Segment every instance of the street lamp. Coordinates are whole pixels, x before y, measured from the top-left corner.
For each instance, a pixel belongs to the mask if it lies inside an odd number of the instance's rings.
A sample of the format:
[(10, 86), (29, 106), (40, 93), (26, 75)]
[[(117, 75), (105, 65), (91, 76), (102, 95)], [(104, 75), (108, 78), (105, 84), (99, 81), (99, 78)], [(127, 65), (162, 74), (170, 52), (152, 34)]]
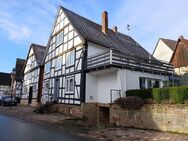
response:
[(11, 97), (10, 108), (11, 110), (12, 97), (13, 97), (14, 89), (14, 82), (15, 78), (16, 70), (17, 69), (13, 68), (11, 74), (11, 81), (12, 79), (11, 86)]

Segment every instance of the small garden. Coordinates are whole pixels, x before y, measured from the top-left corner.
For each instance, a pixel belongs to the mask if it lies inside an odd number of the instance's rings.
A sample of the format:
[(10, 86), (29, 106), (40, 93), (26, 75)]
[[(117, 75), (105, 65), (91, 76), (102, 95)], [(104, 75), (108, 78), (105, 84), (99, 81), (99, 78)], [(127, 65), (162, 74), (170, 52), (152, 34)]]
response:
[(162, 103), (163, 104), (188, 104), (188, 88), (187, 86), (183, 86), (181, 87), (168, 87), (160, 88), (144, 89), (140, 90), (136, 89), (134, 90), (130, 90), (126, 91), (126, 97), (122, 98), (118, 98), (115, 102), (115, 103), (123, 108), (133, 109), (137, 109), (141, 108), (143, 104), (154, 104), (154, 103), (158, 104)]

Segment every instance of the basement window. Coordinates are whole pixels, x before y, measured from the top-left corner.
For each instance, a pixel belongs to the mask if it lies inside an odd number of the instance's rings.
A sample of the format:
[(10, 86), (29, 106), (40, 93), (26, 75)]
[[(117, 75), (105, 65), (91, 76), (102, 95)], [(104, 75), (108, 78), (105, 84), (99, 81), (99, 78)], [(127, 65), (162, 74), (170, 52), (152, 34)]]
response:
[(68, 77), (70, 78), (66, 78), (66, 83), (65, 87), (66, 93), (73, 93), (74, 89), (74, 78), (72, 77)]

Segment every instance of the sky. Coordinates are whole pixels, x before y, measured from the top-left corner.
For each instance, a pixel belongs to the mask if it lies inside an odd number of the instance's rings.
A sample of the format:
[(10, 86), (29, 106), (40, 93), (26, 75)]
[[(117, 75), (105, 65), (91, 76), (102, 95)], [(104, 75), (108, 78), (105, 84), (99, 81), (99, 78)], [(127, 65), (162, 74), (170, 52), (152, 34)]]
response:
[[(0, 72), (10, 72), (15, 66), (16, 58), (26, 59), (28, 51), (31, 43), (46, 45), (51, 32), (52, 28), (59, 5), (60, 5), (77, 13), (82, 16), (101, 24), (101, 14), (105, 9), (108, 13), (109, 23), (109, 27), (118, 26), (118, 31), (130, 36), (134, 39), (149, 52), (152, 53), (159, 38), (165, 38), (170, 39), (177, 40), (180, 35), (184, 35), (184, 38), (188, 38), (188, 8), (187, 10), (188, 0), (26, 0), (0, 0), (0, 67)], [(131, 25), (130, 26), (130, 30), (127, 30), (127, 24)]]

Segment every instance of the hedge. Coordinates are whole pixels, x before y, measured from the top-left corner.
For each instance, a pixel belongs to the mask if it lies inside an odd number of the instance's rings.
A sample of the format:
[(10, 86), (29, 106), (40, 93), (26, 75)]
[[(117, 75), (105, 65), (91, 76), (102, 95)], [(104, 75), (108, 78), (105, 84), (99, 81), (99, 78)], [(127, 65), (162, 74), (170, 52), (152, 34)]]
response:
[(157, 103), (160, 103), (165, 100), (170, 100), (174, 102), (175, 103), (181, 103), (181, 104), (185, 103), (186, 100), (188, 100), (188, 88), (187, 86), (183, 86), (181, 87), (173, 87), (157, 88), (150, 89), (138, 90), (129, 90), (126, 92), (126, 96), (132, 96), (139, 97), (143, 99), (147, 99), (150, 98), (154, 99)]
[(144, 104), (143, 100), (139, 97), (131, 96), (127, 97), (121, 97), (115, 100), (114, 103), (118, 105), (122, 108), (126, 108), (132, 110), (130, 109), (135, 110), (140, 109), (143, 105)]
[(152, 92), (152, 89), (143, 89), (137, 90), (139, 89), (133, 89), (135, 90), (130, 90), (126, 91), (126, 96), (132, 96), (139, 97), (143, 99), (145, 99), (152, 98), (152, 94), (151, 96)]

